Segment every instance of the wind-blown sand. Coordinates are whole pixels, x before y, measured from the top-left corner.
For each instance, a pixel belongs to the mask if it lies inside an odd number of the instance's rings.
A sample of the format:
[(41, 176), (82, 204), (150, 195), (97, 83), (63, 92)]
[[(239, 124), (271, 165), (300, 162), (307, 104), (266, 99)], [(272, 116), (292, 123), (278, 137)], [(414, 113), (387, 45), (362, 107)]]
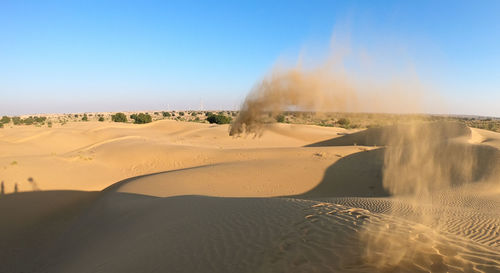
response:
[[(0, 129), (0, 180), (4, 180), (7, 192), (12, 192), (15, 182), (23, 192), (0, 197), (0, 272), (500, 272), (500, 176), (497, 168), (500, 162), (500, 134), (462, 127), (442, 135), (443, 159), (464, 149), (478, 158), (471, 183), (459, 184), (445, 190), (433, 192), (431, 202), (416, 203), (403, 197), (393, 197), (383, 184), (384, 140), (387, 129), (360, 131), (301, 125), (274, 124), (268, 126), (260, 138), (228, 136), (228, 126), (170, 121), (160, 121), (145, 125), (88, 122), (71, 123), (55, 128), (18, 127)], [(31, 192), (34, 182), (42, 191)]]

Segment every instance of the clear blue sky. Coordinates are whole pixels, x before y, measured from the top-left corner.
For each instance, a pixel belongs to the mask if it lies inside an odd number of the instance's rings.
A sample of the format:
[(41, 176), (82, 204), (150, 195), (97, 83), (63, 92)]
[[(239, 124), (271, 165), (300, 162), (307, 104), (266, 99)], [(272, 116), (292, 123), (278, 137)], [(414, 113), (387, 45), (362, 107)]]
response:
[(262, 78), (281, 56), (295, 56), (306, 46), (327, 45), (336, 26), (347, 24), (352, 43), (361, 48), (384, 47), (401, 48), (414, 63), (420, 77), (436, 82), (449, 104), (448, 112), (465, 114), (500, 115), (500, 1), (254, 1), (70, 1), (44, 1), (0, 0), (0, 114), (109, 111), (156, 109), (198, 109), (202, 101), (205, 109), (236, 108), (255, 82)]

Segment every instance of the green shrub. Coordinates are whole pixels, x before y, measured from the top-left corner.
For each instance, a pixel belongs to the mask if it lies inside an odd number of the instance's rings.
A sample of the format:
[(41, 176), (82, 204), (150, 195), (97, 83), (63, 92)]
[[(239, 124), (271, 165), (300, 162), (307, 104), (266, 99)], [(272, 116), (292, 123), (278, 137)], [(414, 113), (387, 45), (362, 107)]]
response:
[(205, 116), (209, 117), (207, 116), (210, 116), (214, 114), (210, 112), (206, 112), (205, 115)]
[(21, 122), (25, 124), (26, 125), (32, 125), (35, 121), (33, 117), (31, 116), (27, 118), (22, 120)]
[(277, 116), (276, 117), (276, 121), (280, 123), (286, 122), (285, 121), (285, 116), (281, 114)]
[(221, 114), (213, 115), (214, 114), (207, 116), (207, 120), (209, 123), (222, 124), (227, 124), (231, 123), (232, 119), (232, 118)]
[(16, 125), (21, 125), (22, 123), (22, 119), (19, 117), (13, 117), (12, 120), (13, 124)]
[(11, 119), (11, 118), (7, 116), (3, 116), (1, 120), (0, 121), (1, 124), (6, 124), (10, 123)]
[(337, 125), (338, 123), (341, 127), (345, 127), (349, 126), (350, 122), (348, 119), (344, 118), (340, 118), (337, 122)]
[(47, 118), (45, 117), (40, 117), (36, 116), (34, 117), (33, 118), (34, 122), (39, 123), (43, 123), (45, 122)]
[(104, 117), (100, 116), (102, 117), (99, 117), (98, 121), (101, 122), (103, 122), (105, 120)]
[(88, 117), (87, 114), (84, 114), (82, 118), (82, 121), (88, 121)]
[(131, 118), (134, 119), (134, 123), (137, 124), (143, 124), (152, 122), (152, 117), (148, 114), (140, 113), (136, 115), (136, 114), (131, 115)]
[(111, 116), (112, 121), (117, 122), (127, 122), (127, 118), (125, 114), (120, 112), (121, 113), (117, 113)]
[(48, 121), (47, 126), (50, 128), (52, 128), (53, 123), (51, 122), (53, 121)]
[(197, 112), (193, 112), (192, 111), (191, 116), (197, 116), (198, 113)]
[(169, 117), (172, 115), (168, 112), (162, 112), (163, 117)]
[(2, 123), (0, 123), (0, 128), (3, 128), (4, 126), (4, 124)]
[(180, 117), (181, 116), (184, 116), (186, 114), (183, 112), (179, 112)]

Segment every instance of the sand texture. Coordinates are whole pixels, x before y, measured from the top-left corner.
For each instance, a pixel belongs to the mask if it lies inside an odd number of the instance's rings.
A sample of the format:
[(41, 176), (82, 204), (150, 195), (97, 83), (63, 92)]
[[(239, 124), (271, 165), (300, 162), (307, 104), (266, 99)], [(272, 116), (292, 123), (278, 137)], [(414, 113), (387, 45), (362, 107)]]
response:
[[(500, 272), (500, 134), (451, 123), (434, 123), (415, 127), (401, 126), (355, 130), (327, 127), (282, 124), (266, 125), (260, 137), (247, 136), (231, 137), (227, 126), (165, 120), (143, 125), (90, 122), (77, 122), (46, 128), (27, 126), (7, 127), (0, 130), (0, 180), (4, 181), (6, 195), (0, 196), (0, 272), (325, 272)], [(20, 192), (13, 193), (15, 183)]]

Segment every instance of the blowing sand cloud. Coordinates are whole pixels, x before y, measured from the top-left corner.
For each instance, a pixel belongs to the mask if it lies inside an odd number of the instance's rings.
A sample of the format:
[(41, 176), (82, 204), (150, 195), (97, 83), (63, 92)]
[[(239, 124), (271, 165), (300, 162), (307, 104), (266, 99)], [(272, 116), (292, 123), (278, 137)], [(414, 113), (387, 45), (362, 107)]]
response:
[(365, 53), (361, 59), (355, 54), (346, 54), (344, 50), (335, 51), (338, 47), (332, 46), (331, 51), (324, 60), (311, 67), (307, 67), (300, 62), (296, 65), (291, 67), (277, 66), (255, 86), (247, 96), (241, 107), (239, 115), (230, 128), (230, 135), (238, 135), (246, 133), (260, 134), (266, 116), (275, 115), (282, 111), (291, 110), (321, 112), (374, 112), (397, 113), (410, 113), (419, 111), (421, 102), (425, 92), (417, 78), (412, 72), (405, 73), (405, 68), (392, 68), (399, 73), (387, 79), (376, 78), (385, 68), (373, 64), (368, 68), (364, 65)]

